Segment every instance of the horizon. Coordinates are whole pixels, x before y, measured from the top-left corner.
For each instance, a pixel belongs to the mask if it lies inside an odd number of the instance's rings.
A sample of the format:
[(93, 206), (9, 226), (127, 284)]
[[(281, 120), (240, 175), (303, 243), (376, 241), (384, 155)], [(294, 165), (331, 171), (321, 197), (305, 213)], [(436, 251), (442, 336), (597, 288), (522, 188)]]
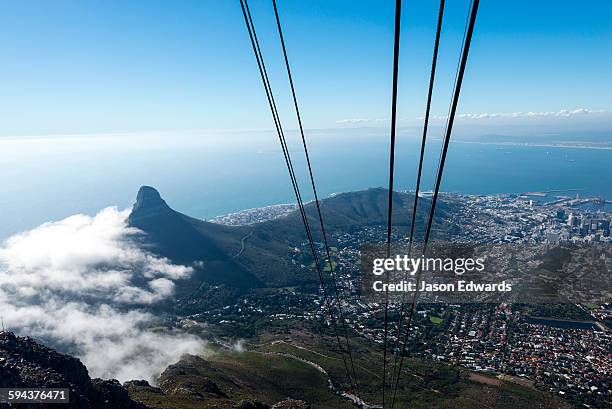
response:
[[(7, 180), (1, 205), (3, 223), (0, 227), (0, 239), (51, 221), (61, 220), (74, 214), (93, 215), (106, 206), (130, 207), (139, 185), (151, 185), (163, 192), (165, 198), (178, 210), (200, 219), (207, 219), (246, 209), (294, 201), (278, 143), (272, 132), (263, 130), (250, 132), (234, 131), (224, 134), (213, 132), (180, 132), (137, 134), (88, 135), (0, 138), (0, 148), (5, 154), (0, 167)], [(588, 143), (579, 141), (571, 133), (561, 136), (544, 135), (537, 140), (530, 137), (472, 137), (459, 134), (451, 141), (448, 168), (442, 187), (443, 191), (471, 194), (515, 193), (556, 189), (584, 189), (585, 195), (612, 199), (609, 166), (610, 144), (608, 134), (592, 134)], [(307, 136), (316, 180), (322, 197), (329, 194), (385, 185), (388, 138), (384, 129), (357, 129), (310, 132)], [(398, 135), (397, 190), (413, 190), (418, 155), (418, 133)], [(427, 144), (422, 188), (431, 189), (441, 140), (433, 131)], [(299, 182), (303, 184), (305, 199), (311, 199), (312, 193), (307, 187), (304, 157), (296, 131), (287, 132)], [(236, 163), (252, 163), (254, 167), (236, 166)]]

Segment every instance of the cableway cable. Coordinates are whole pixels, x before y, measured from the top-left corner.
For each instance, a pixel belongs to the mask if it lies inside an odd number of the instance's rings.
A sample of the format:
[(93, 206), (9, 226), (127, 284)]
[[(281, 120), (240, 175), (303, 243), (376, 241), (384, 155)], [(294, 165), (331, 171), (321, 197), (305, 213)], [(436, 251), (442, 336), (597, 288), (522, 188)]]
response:
[[(402, 0), (396, 0), (395, 5), (394, 39), (393, 58), (392, 96), (391, 107), (390, 151), (389, 170), (388, 204), (387, 227), (387, 257), (390, 257), (391, 251), (392, 229), (393, 196), (394, 176), (395, 144), (396, 136), (397, 102), (399, 55), (400, 40), (401, 12)], [(382, 406), (385, 407), (387, 368), (387, 349), (388, 327), (388, 309), (389, 305), (388, 294), (388, 285), (385, 289), (384, 321), (383, 344), (383, 365), (382, 388)], [(386, 276), (388, 283), (389, 272)]]
[[(412, 212), (408, 251), (408, 257), (411, 256), (413, 242), (416, 222), (416, 218), (424, 157), (426, 145), (429, 121), (431, 104), (434, 85), (441, 32), (445, 4), (445, 0), (440, 0), (435, 38), (433, 52), (425, 114), (417, 175)], [(402, 328), (406, 304), (405, 301), (405, 293), (403, 293), (398, 324), (398, 341), (401, 340)], [(400, 357), (399, 372), (401, 372), (402, 364), (410, 328), (406, 328), (405, 335), (401, 349)], [(393, 408), (399, 379), (395, 383), (391, 407)], [(392, 378), (395, 379), (395, 369), (397, 366), (397, 346), (394, 364), (394, 374)]]
[(335, 272), (322, 215), (319, 200), (315, 183), (309, 154), (303, 128), (301, 116), (297, 99), (293, 80), (288, 58), (282, 29), (279, 16), (276, 0), (272, 0), (279, 35), (283, 53), (286, 69), (288, 76), (301, 137), (313, 192), (321, 230), (327, 257), (327, 263), (329, 263), (330, 273), (333, 283), (336, 301), (343, 329), (354, 381), (357, 387), (357, 380), (352, 352), (350, 345), (346, 322), (342, 308), (342, 304), (339, 297), (339, 291)]
[(332, 310), (321, 268), (314, 242), (297, 181), (276, 105), (263, 59), (247, 0), (240, 0), (240, 3), (251, 43), (255, 56), (273, 118), (275, 126), (277, 132), (296, 198), (311, 250), (318, 275), (324, 298), (324, 304), (326, 305), (336, 340), (339, 346), (347, 377), (347, 378), (354, 389), (354, 383), (349, 371), (347, 362), (337, 329), (336, 320)]
[[(423, 255), (429, 241), (435, 209), (439, 193), (446, 157), (451, 136), (458, 102), (466, 66), (478, 9), (479, 4), (479, 0), (473, 0), (471, 9), (458, 70), (451, 104), (447, 121), (443, 143), (436, 176), (434, 191), (424, 237), (423, 246)], [(417, 290), (414, 297), (408, 317), (407, 330), (409, 330), (414, 312), (414, 308), (419, 294), (417, 285)], [(416, 283), (420, 281), (421, 270), (419, 270), (416, 277)], [(398, 374), (398, 383), (401, 376), (401, 368)], [(400, 358), (404, 359), (404, 353)]]

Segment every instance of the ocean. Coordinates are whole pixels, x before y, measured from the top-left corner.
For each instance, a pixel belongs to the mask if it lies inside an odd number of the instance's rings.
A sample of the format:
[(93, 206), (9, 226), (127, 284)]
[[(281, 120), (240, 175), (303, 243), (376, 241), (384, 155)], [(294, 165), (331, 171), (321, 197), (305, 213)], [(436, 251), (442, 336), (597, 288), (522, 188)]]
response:
[[(140, 185), (156, 187), (171, 207), (192, 216), (204, 219), (245, 209), (295, 201), (277, 137), (270, 131), (230, 132), (231, 131), (81, 136), (31, 137), (0, 138), (0, 182), (0, 239), (48, 221), (58, 220), (77, 213), (94, 214), (106, 206), (131, 207)], [(550, 197), (561, 194), (612, 199), (612, 150), (603, 149), (496, 145), (453, 142), (449, 149), (442, 191), (472, 194), (514, 193), (569, 189), (573, 191), (550, 193)], [(334, 193), (388, 185), (388, 139), (383, 132), (356, 132), (345, 130), (328, 134), (318, 131), (309, 136), (309, 148), (320, 198)], [(397, 144), (395, 177), (397, 189), (414, 189), (420, 140), (401, 136), (400, 132)], [(297, 134), (289, 132), (290, 147), (305, 199), (311, 198), (304, 157)], [(439, 155), (440, 140), (432, 140), (428, 146), (422, 189), (431, 189)]]

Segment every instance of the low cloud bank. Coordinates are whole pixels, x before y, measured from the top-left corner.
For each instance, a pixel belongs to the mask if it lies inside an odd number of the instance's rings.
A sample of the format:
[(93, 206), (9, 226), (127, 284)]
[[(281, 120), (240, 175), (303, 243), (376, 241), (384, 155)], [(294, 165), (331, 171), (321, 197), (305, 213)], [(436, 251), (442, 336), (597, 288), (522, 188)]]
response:
[(21, 334), (45, 339), (78, 355), (94, 377), (116, 378), (122, 381), (133, 379), (147, 379), (152, 382), (166, 366), (178, 360), (183, 353), (203, 353), (203, 343), (199, 338), (179, 333), (160, 333), (148, 329), (157, 318), (142, 308), (172, 296), (175, 281), (188, 277), (193, 268), (174, 264), (139, 247), (137, 239), (142, 233), (126, 224), (128, 212), (113, 207), (104, 209), (94, 216), (76, 215), (57, 222), (46, 223), (32, 230), (10, 237), (0, 246), (0, 311), (6, 328)]
[[(505, 118), (569, 118), (579, 116), (583, 116), (591, 114), (602, 114), (607, 112), (601, 109), (597, 110), (593, 110), (585, 108), (579, 108), (574, 110), (564, 109), (558, 111), (554, 111), (532, 112), (534, 111), (524, 112), (498, 113), (470, 113), (458, 114), (456, 118), (470, 120)], [(434, 116), (433, 119), (446, 120), (448, 116)]]
[[(526, 119), (530, 120), (539, 119), (545, 119), (585, 117), (587, 116), (596, 117), (608, 114), (610, 112), (603, 109), (576, 108), (578, 109), (563, 109), (556, 111), (539, 111), (517, 112), (487, 113), (460, 113), (456, 115), (457, 120), (472, 121), (504, 119)], [(380, 124), (384, 125), (389, 123), (389, 118), (351, 118), (338, 120), (335, 123), (339, 125), (375, 125)], [(398, 122), (402, 124), (411, 123), (415, 124), (420, 122), (425, 118), (420, 117), (416, 118), (399, 118)], [(437, 121), (446, 121), (449, 116), (443, 115), (431, 115), (430, 120)]]

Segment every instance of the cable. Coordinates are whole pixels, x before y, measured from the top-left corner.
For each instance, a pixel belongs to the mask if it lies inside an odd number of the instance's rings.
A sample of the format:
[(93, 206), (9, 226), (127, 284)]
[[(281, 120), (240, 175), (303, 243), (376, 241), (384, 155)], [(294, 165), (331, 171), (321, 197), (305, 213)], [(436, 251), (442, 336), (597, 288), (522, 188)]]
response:
[[(281, 125), (280, 120), (265, 67), (263, 62), (263, 58), (255, 32), (253, 31), (256, 49), (256, 57), (261, 61), (261, 65), (263, 72), (264, 85), (270, 98), (272, 110), (284, 155), (286, 160), (302, 218), (304, 224), (318, 274), (324, 295), (325, 303), (328, 310), (336, 338), (338, 343), (349, 381), (353, 387), (353, 382), (349, 374), (342, 346), (341, 346), (336, 326), (335, 317), (331, 311), (331, 306), (324, 281), (319, 262), (317, 253), (305, 210), (291, 161), (289, 152)], [(245, 0), (246, 9), (251, 26), (254, 30), (254, 26), (248, 5)]]
[[(396, 124), (397, 114), (397, 99), (398, 77), (401, 18), (401, 12), (402, 0), (396, 0), (395, 13), (393, 64), (392, 92), (391, 113), (390, 157), (389, 164), (388, 216), (387, 221), (387, 257), (390, 257), (391, 249), (392, 222), (392, 218), (393, 204), (392, 206), (393, 194), (394, 163), (395, 155)], [(388, 325), (388, 285), (385, 291), (384, 324), (383, 357), (382, 401), (383, 403), (383, 409), (386, 402), (385, 397), (387, 372), (387, 347)], [(387, 272), (386, 278), (388, 282), (389, 275)]]
[[(442, 150), (437, 172), (435, 186), (424, 239), (424, 244), (423, 253), (425, 253), (429, 239), (436, 205), (450, 139), (462, 83), (470, 47), (479, 4), (479, 0), (473, 0), (466, 33), (454, 90), (449, 116), (447, 122)], [(408, 322), (407, 329), (409, 329), (411, 324), (418, 293), (418, 286), (411, 307)], [(403, 362), (404, 354), (402, 354), (398, 374), (397, 384), (401, 376), (401, 363)], [(416, 283), (420, 280), (421, 271), (420, 268), (417, 274)]]
[(247, 0), (240, 0), (242, 11), (244, 16), (252, 46), (257, 62), (260, 73), (279, 139), (292, 184), (306, 232), (319, 278), (324, 297), (324, 301), (328, 311), (336, 339), (338, 343), (344, 364), (347, 378), (353, 388), (353, 381), (350, 375), (342, 346), (336, 326), (336, 322), (327, 293), (326, 287), (321, 270), (316, 249), (314, 243), (301, 196), (284, 134), (278, 113), (261, 51)]
[(450, 113), (446, 127), (444, 142), (438, 168), (433, 198), (424, 241), (425, 245), (428, 242), (430, 234), (436, 205), (447, 153), (455, 117), (457, 106), (470, 47), (476, 18), (479, 5), (479, 0), (473, 0), (469, 23), (462, 54), (459, 70), (457, 77)]
[[(429, 121), (431, 104), (437, 64), (437, 60), (444, 12), (445, 0), (440, 0), (435, 38), (429, 83), (422, 138), (417, 176), (415, 190), (412, 216), (409, 240), (408, 255), (410, 258), (411, 254), (413, 241), (416, 222), (416, 217), (421, 180), (423, 163), (426, 144)], [(403, 292), (398, 325), (398, 343), (401, 338), (401, 331), (404, 318), (405, 300), (405, 294)], [(400, 356), (404, 354), (409, 331), (409, 327), (407, 329)], [(394, 397), (392, 401), (392, 407), (393, 407), (398, 384), (396, 381), (394, 389)], [(394, 369), (397, 365), (397, 347), (395, 351)], [(395, 376), (395, 371), (392, 378), (392, 380)]]
[(330, 271), (332, 279), (337, 303), (342, 324), (354, 380), (357, 386), (357, 380), (353, 358), (347, 331), (346, 322), (339, 297), (339, 292), (330, 250), (325, 229), (319, 201), (314, 179), (309, 155), (305, 137), (300, 113), (288, 58), (278, 11), (276, 0), (272, 0), (280, 39), (286, 67), (297, 117), (301, 138), (307, 163), (311, 183), (323, 238), (328, 262), (330, 267)]

